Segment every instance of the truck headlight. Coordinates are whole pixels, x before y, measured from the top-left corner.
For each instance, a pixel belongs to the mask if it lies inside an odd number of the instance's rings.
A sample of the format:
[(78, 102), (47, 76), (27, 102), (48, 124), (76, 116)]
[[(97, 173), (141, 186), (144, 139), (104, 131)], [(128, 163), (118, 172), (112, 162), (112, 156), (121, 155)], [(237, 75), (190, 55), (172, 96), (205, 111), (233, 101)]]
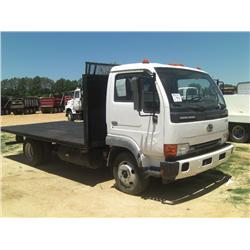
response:
[(185, 143), (186, 144), (164, 144), (164, 155), (166, 158), (169, 157), (174, 157), (184, 155), (188, 153), (189, 149), (189, 144)]
[(189, 149), (189, 144), (185, 143), (187, 144), (178, 144), (177, 147), (177, 156), (184, 155), (188, 153)]

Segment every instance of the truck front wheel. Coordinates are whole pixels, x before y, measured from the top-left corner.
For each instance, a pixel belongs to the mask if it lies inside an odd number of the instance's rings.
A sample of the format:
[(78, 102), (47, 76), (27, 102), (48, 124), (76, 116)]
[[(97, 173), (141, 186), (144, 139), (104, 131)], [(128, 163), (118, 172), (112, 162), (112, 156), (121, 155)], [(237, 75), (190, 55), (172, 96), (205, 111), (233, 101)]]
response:
[(35, 166), (39, 164), (43, 161), (43, 145), (40, 143), (36, 141), (32, 140), (25, 140), (24, 144), (23, 145), (23, 152), (26, 160), (29, 165)]
[(249, 127), (247, 125), (239, 124), (234, 124), (230, 126), (230, 137), (231, 141), (240, 143), (244, 143), (248, 141), (249, 139)]
[(138, 168), (136, 161), (133, 156), (129, 153), (125, 152), (123, 152), (118, 155), (114, 161), (113, 166), (113, 173), (116, 183), (118, 189), (123, 192), (129, 194), (134, 195), (138, 194), (142, 192), (148, 187), (149, 181)]
[(74, 117), (71, 111), (69, 111), (67, 117), (68, 117), (68, 121), (74, 121)]

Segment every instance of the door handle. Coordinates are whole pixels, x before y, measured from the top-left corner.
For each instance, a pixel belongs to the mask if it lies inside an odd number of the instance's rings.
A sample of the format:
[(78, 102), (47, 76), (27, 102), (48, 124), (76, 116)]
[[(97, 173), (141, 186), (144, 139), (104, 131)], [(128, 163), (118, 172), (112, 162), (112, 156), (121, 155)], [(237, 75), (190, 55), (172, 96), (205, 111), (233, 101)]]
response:
[(118, 126), (118, 122), (117, 121), (113, 121), (111, 122), (112, 126)]

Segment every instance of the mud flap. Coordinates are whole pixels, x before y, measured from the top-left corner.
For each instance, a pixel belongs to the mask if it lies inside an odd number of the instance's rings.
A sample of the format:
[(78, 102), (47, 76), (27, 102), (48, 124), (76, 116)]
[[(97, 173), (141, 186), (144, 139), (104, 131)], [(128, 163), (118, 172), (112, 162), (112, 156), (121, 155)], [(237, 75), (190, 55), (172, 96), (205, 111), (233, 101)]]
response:
[(161, 162), (160, 165), (160, 173), (162, 178), (162, 182), (164, 183), (168, 183), (174, 181), (179, 172), (179, 163), (177, 162)]

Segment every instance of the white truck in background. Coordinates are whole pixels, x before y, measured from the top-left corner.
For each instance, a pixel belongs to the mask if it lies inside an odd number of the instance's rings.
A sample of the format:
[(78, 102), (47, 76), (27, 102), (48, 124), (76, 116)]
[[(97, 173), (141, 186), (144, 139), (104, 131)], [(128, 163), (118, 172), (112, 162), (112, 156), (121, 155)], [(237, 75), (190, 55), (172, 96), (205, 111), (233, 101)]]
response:
[(76, 88), (74, 91), (73, 98), (67, 102), (67, 104), (65, 107), (65, 114), (69, 121), (80, 120), (82, 120), (82, 92), (80, 88)]
[(250, 137), (250, 82), (241, 82), (237, 84), (236, 93), (237, 94), (234, 94), (224, 95), (229, 114), (229, 132), (230, 140), (234, 142), (244, 143), (249, 141)]

